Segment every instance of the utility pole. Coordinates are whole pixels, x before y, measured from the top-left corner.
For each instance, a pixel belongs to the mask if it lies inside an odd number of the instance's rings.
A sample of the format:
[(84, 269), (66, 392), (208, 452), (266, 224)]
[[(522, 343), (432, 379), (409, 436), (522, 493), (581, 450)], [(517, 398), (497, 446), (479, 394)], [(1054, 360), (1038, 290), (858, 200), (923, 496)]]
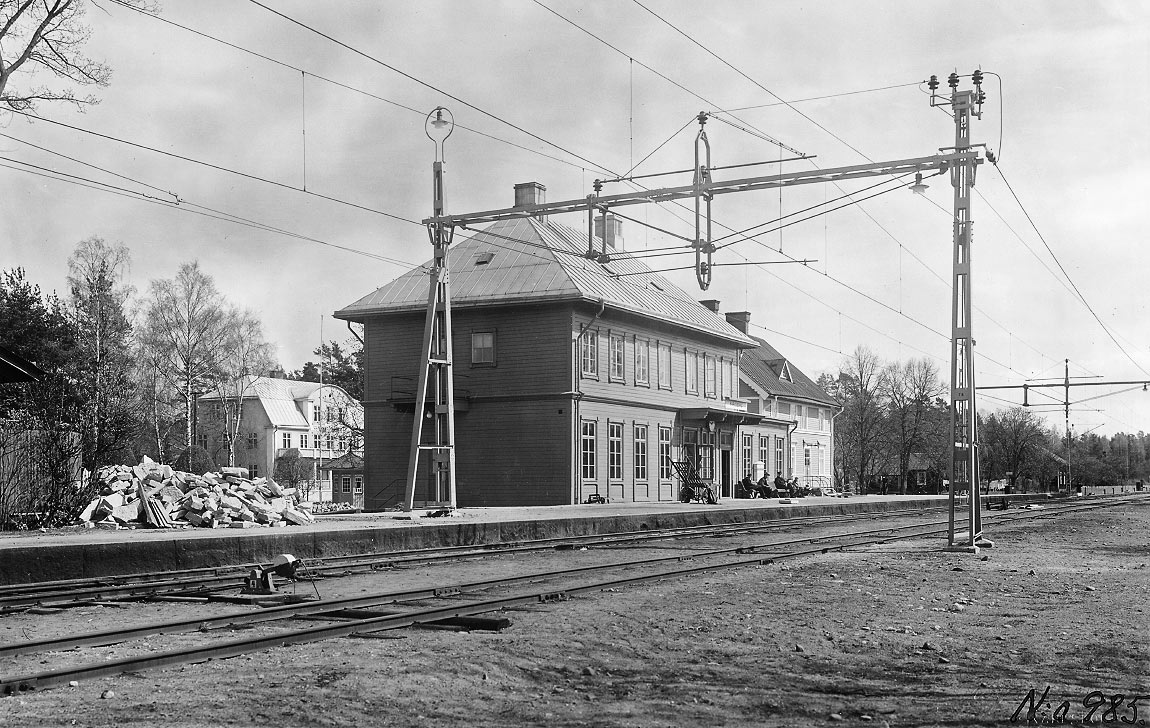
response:
[[(453, 116), (444, 107), (436, 107), (425, 120), (425, 132), (435, 146), (436, 153), (433, 165), (433, 217), (426, 222), (433, 249), (433, 262), (430, 273), (430, 286), (422, 348), (423, 364), (419, 374), (415, 398), (413, 431), (409, 454), (409, 462), (403, 508), (408, 511), (413, 510), (421, 452), (430, 452), (431, 489), (423, 500), (429, 504), (453, 510), (457, 507), (456, 493), (454, 393), (452, 366), (452, 337), (448, 253), (455, 227), (442, 221), (445, 212), (443, 144), (454, 128)], [(425, 444), (422, 437), (425, 418), (429, 420), (432, 433), (431, 441)], [(429, 385), (433, 391), (433, 406), (429, 410), (427, 406)]]
[[(1070, 391), (1072, 387), (1133, 385), (1129, 389), (1111, 393), (1116, 394), (1135, 390), (1140, 386), (1144, 392), (1150, 387), (1150, 380), (1095, 381), (1091, 382), (1071, 382), (1072, 378), (1069, 374), (1069, 358), (1064, 363), (1064, 377), (1060, 380), (1044, 382), (1030, 382), (1019, 385), (1001, 385), (978, 387), (979, 390), (996, 390), (1021, 389), (1023, 393), (1022, 407), (1031, 407), (1028, 399), (1029, 391), (1033, 389), (1052, 388), (1062, 388), (1064, 392), (1064, 400), (1061, 404), (1064, 409), (1066, 445), (1066, 457), (1064, 461), (1067, 474), (1066, 484), (1068, 492), (1072, 490), (1071, 454), (1074, 437), (1069, 417), (1071, 404)], [(1057, 488), (1061, 491), (1061, 483)]]
[[(951, 184), (954, 189), (953, 218), (952, 334), (950, 403), (952, 440), (950, 472), (948, 550), (977, 553), (979, 547), (991, 547), (993, 543), (983, 538), (981, 519), (976, 400), (975, 396), (972, 309), (971, 255), (973, 224), (971, 217), (971, 195), (980, 158), (968, 157), (950, 167)], [(959, 77), (955, 72), (948, 76), (949, 96), (938, 96), (938, 78), (930, 76), (931, 106), (949, 105), (955, 124), (955, 153), (965, 153), (971, 149), (970, 126), (972, 118), (981, 118), (984, 95), (981, 89), (982, 73), (977, 70), (971, 75), (975, 90), (958, 91)], [(969, 493), (965, 535), (960, 537), (956, 522), (956, 500), (963, 489)]]

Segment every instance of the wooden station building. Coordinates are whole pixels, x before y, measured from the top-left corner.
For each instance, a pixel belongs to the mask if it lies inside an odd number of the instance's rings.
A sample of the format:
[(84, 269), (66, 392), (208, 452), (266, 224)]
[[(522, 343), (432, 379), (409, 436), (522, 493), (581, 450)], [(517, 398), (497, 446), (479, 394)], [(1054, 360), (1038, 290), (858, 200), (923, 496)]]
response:
[[(688, 459), (727, 496), (741, 475), (737, 447), (739, 428), (760, 425), (768, 419), (750, 410), (740, 384), (740, 353), (762, 345), (719, 314), (716, 301), (703, 305), (624, 251), (620, 222), (609, 215), (597, 232), (604, 257), (588, 258), (586, 234), (541, 217), (498, 221), (451, 246), (450, 255), (456, 438), (457, 501), (460, 507), (576, 504), (597, 493), (614, 501), (670, 501), (678, 494), (671, 460)], [(337, 312), (335, 317), (363, 324), (365, 344), (365, 509), (380, 510), (402, 502), (429, 285), (427, 265), (409, 272)], [(516, 207), (543, 201), (544, 187), (537, 183), (516, 184)], [(416, 503), (427, 501), (430, 478), (422, 473), (417, 482)], [(745, 324), (747, 314), (730, 314)]]

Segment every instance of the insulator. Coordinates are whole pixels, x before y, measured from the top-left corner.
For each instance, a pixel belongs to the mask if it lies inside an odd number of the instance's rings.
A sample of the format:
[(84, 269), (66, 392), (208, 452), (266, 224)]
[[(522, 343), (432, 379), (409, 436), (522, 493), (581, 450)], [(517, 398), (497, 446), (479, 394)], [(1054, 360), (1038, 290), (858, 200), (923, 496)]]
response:
[(979, 70), (975, 70), (972, 74), (972, 82), (976, 87), (981, 85), (983, 78), (983, 73)]
[(938, 76), (932, 74), (927, 84), (932, 93), (936, 91), (939, 86)]
[(976, 102), (980, 105), (984, 103), (986, 99), (986, 95), (985, 92), (979, 91), (976, 96)]
[(951, 73), (948, 77), (948, 84), (952, 89), (956, 89), (958, 85), (958, 75), (955, 73)]

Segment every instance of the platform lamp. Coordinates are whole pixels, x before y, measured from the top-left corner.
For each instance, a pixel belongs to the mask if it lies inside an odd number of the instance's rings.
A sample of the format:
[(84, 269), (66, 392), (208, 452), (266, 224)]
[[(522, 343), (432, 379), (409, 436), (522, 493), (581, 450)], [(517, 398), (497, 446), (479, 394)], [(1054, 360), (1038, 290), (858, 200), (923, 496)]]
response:
[[(403, 507), (409, 512), (414, 508), (415, 492), (421, 451), (427, 451), (431, 457), (433, 491), (426, 500), (452, 510), (456, 509), (454, 398), (452, 364), (452, 335), (449, 278), (448, 251), (453, 238), (454, 224), (441, 220), (445, 213), (444, 186), (444, 143), (454, 130), (454, 117), (445, 107), (435, 107), (425, 119), (425, 132), (436, 148), (433, 166), (433, 215), (426, 222), (434, 253), (431, 269), (426, 322), (421, 353), (422, 363), (417, 384), (413, 426)], [(432, 433), (428, 443), (422, 442), (425, 420)], [(429, 384), (433, 392), (434, 399), (429, 410), (428, 395)]]

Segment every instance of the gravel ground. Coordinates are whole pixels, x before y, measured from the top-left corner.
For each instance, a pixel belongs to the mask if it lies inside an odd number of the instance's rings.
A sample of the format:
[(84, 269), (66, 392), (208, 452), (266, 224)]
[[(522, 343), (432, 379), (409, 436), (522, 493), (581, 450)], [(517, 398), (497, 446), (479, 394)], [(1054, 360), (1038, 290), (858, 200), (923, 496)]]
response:
[[(944, 553), (937, 539), (908, 541), (579, 595), (569, 601), (505, 611), (513, 626), (499, 633), (407, 630), (286, 647), (224, 660), (144, 672), (0, 698), (0, 726), (262, 726), (792, 726), (819, 725), (916, 726), (1005, 726), (1033, 688), (1036, 719), (1139, 725), (1150, 723), (1150, 500), (1139, 505), (986, 529), (998, 546), (976, 555)], [(657, 544), (640, 552), (600, 549), (485, 559), (326, 581), (318, 585), (325, 596), (381, 591), (427, 582), (445, 583), (728, 545), (731, 539), (700, 539), (693, 543)], [(0, 617), (0, 637), (5, 643), (133, 623), (234, 611), (236, 606), (163, 604), (81, 608), (50, 615), (22, 614)], [(151, 637), (147, 642), (0, 661), (0, 672), (10, 675), (164, 649), (205, 637), (194, 634)]]

